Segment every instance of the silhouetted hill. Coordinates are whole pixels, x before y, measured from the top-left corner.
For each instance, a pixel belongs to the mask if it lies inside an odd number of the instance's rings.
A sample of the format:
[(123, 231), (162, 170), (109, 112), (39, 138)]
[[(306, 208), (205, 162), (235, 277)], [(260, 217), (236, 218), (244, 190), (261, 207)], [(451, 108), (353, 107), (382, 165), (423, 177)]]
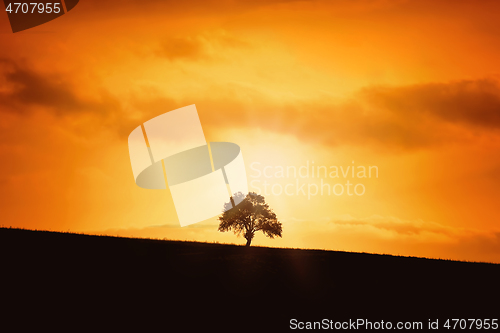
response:
[(132, 321), (142, 323), (143, 332), (149, 324), (161, 326), (163, 332), (237, 332), (248, 331), (271, 332), (290, 331), (290, 319), (301, 321), (320, 321), (324, 319), (339, 321), (362, 319), (374, 321), (422, 321), (425, 328), (429, 320), (452, 318), (498, 318), (500, 265), (329, 251), (268, 248), (215, 244), (123, 238), (9, 229), (0, 229), (0, 242), (3, 319), (22, 318), (18, 323), (20, 329), (26, 323), (69, 325), (67, 332), (84, 325), (112, 331)]

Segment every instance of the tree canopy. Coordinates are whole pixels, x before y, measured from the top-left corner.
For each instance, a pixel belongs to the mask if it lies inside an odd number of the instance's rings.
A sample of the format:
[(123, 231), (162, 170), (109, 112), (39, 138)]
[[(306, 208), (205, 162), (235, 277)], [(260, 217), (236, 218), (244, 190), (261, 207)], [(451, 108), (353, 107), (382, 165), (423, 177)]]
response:
[[(223, 213), (219, 218), (220, 223), (218, 230), (222, 232), (233, 230), (236, 235), (243, 235), (247, 241), (246, 246), (250, 246), (252, 240), (256, 231), (261, 231), (267, 236), (271, 238), (277, 237), (282, 237), (282, 224), (278, 220), (275, 213), (270, 209), (263, 196), (250, 191), (245, 197), (240, 191), (231, 198), (231, 202), (225, 204)], [(235, 201), (240, 203), (235, 205)]]

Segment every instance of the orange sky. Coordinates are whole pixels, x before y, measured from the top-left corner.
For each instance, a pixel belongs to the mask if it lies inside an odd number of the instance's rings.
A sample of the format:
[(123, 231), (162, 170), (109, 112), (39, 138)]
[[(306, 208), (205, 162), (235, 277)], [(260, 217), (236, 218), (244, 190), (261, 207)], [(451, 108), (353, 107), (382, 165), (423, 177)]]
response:
[[(159, 114), (195, 103), (208, 141), (233, 141), (241, 146), (249, 180), (284, 187), (298, 179), (257, 176), (256, 170), (269, 166), (302, 166), (308, 162), (326, 166), (378, 166), (379, 176), (366, 179), (322, 179), (329, 183), (362, 183), (366, 190), (362, 196), (334, 195), (265, 195), (283, 225), (283, 239), (269, 240), (259, 233), (252, 244), (371, 252), (468, 260), (500, 262), (500, 155), (500, 30), (498, 1), (243, 1), (201, 1), (188, 3), (176, 1), (106, 1), (82, 0), (70, 13), (43, 25), (13, 35), (5, 15), (0, 15), (0, 175), (2, 226), (146, 237), (244, 243), (232, 234), (218, 233), (216, 218), (181, 229), (168, 190), (146, 190), (135, 186), (128, 156), (127, 135), (139, 124)], [(320, 184), (321, 178), (298, 180)]]

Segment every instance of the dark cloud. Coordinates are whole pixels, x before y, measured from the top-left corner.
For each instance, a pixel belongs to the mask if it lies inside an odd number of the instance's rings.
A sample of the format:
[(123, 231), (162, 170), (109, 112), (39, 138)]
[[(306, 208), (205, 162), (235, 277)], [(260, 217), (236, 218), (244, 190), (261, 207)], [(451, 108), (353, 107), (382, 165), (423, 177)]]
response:
[[(152, 88), (143, 94), (138, 87), (137, 93), (126, 96), (128, 105), (135, 109), (133, 116), (124, 111), (124, 102), (103, 89), (93, 98), (83, 98), (77, 93), (83, 88), (59, 74), (45, 74), (16, 62), (4, 59), (0, 63), (0, 112), (28, 113), (35, 108), (42, 108), (59, 116), (70, 115), (91, 115), (96, 117), (98, 126), (106, 126), (125, 137), (137, 125), (138, 117), (145, 120), (173, 109), (195, 103), (198, 108), (201, 120), (207, 133), (225, 127), (257, 128), (294, 135), (306, 141), (328, 145), (368, 145), (392, 149), (418, 149), (453, 142), (462, 142), (478, 135), (498, 134), (500, 127), (500, 88), (497, 81), (489, 79), (427, 84), (398, 87), (379, 86), (365, 88), (346, 101), (338, 102), (327, 97), (306, 102), (293, 102), (278, 104), (261, 92), (237, 84), (224, 87), (213, 87), (214, 91), (225, 92), (224, 97), (193, 97), (180, 100)], [(175, 41), (185, 47), (173, 47), (165, 56), (176, 58), (201, 57), (204, 51), (191, 39), (179, 39)], [(222, 35), (214, 38), (218, 43), (233, 42)]]
[(59, 115), (78, 112), (89, 112), (107, 114), (120, 109), (120, 105), (119, 101), (103, 90), (96, 100), (88, 100), (78, 97), (76, 84), (71, 82), (61, 75), (53, 74), (44, 74), (34, 70), (27, 66), (23, 66), (12, 61), (3, 59), (1, 63), (3, 65), (0, 74), (1, 79), (0, 92), (0, 111), (10, 110), (21, 114), (27, 113), (34, 107), (39, 107), (46, 108)]
[[(126, 97), (139, 112), (131, 113), (125, 110), (123, 101), (105, 89), (99, 89), (97, 95), (93, 97), (81, 97), (78, 92), (85, 88), (69, 80), (63, 74), (45, 73), (35, 70), (29, 65), (3, 58), (0, 58), (0, 113), (14, 113), (21, 116), (27, 116), (36, 110), (43, 110), (52, 114), (61, 119), (69, 118), (76, 120), (86, 117), (85, 121), (70, 122), (75, 126), (85, 127), (84, 132), (88, 134), (94, 131), (106, 129), (122, 137), (127, 137), (130, 133), (141, 121), (136, 119), (139, 115), (143, 121), (160, 114), (184, 106), (177, 103), (172, 99), (163, 97), (156, 93), (154, 89), (149, 89), (148, 98), (140, 98), (132, 94)], [(88, 121), (89, 116), (92, 121)]]
[(481, 80), (466, 80), (447, 84), (441, 83), (417, 85), (404, 87), (381, 87), (366, 89), (362, 93), (368, 102), (375, 106), (386, 109), (395, 114), (407, 115), (412, 118), (419, 114), (432, 116), (447, 122), (467, 124), (488, 128), (500, 128), (500, 88), (497, 81), (489, 79)]
[(208, 99), (196, 102), (200, 110), (217, 110), (217, 112), (207, 112), (205, 120), (215, 128), (223, 126), (243, 127), (247, 126), (291, 134), (305, 140), (330, 145), (373, 145), (399, 149), (416, 149), (454, 142), (463, 142), (479, 135), (500, 133), (500, 89), (496, 80), (483, 80), (395, 87), (382, 86), (366, 88), (355, 94), (351, 100), (340, 102), (331, 100), (327, 97), (308, 102), (292, 103), (277, 105), (254, 91), (247, 91), (247, 97), (244, 103), (239, 101), (235, 89), (228, 91), (226, 101)]
[(123, 103), (115, 96), (103, 88), (93, 97), (82, 97), (78, 94), (79, 90), (85, 88), (69, 80), (63, 74), (52, 74), (42, 73), (29, 66), (5, 59), (0, 59), (0, 113), (12, 113), (22, 116), (28, 116), (36, 110), (42, 110), (51, 113), (62, 121), (67, 120), (71, 129), (80, 135), (86, 136), (91, 135), (97, 131), (106, 131), (111, 132), (122, 138), (127, 136), (137, 125), (133, 117), (124, 110)]
[(199, 39), (187, 38), (173, 37), (165, 40), (157, 54), (166, 58), (170, 60), (181, 59), (188, 59), (192, 60), (206, 57), (207, 53), (204, 47)]
[(211, 33), (206, 32), (195, 36), (172, 36), (164, 38), (156, 52), (157, 56), (166, 58), (171, 61), (176, 60), (187, 60), (191, 61), (206, 60), (223, 60), (227, 61), (225, 54), (228, 50), (246, 48), (250, 47), (249, 43), (229, 35), (224, 31), (209, 32)]

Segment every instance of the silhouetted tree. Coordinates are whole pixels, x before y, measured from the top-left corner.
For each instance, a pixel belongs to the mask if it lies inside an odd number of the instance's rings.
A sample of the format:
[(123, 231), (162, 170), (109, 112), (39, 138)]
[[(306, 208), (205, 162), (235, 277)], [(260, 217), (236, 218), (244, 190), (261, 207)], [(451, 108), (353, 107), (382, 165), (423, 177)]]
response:
[(246, 197), (239, 191), (235, 196), (231, 198), (231, 202), (225, 204), (223, 213), (219, 218), (220, 224), (218, 230), (222, 232), (233, 230), (236, 235), (243, 235), (247, 241), (246, 246), (250, 246), (252, 240), (256, 231), (261, 231), (268, 237), (273, 238), (276, 236), (282, 237), (282, 224), (278, 220), (275, 213), (270, 209), (263, 196), (257, 194), (253, 192), (248, 193)]

